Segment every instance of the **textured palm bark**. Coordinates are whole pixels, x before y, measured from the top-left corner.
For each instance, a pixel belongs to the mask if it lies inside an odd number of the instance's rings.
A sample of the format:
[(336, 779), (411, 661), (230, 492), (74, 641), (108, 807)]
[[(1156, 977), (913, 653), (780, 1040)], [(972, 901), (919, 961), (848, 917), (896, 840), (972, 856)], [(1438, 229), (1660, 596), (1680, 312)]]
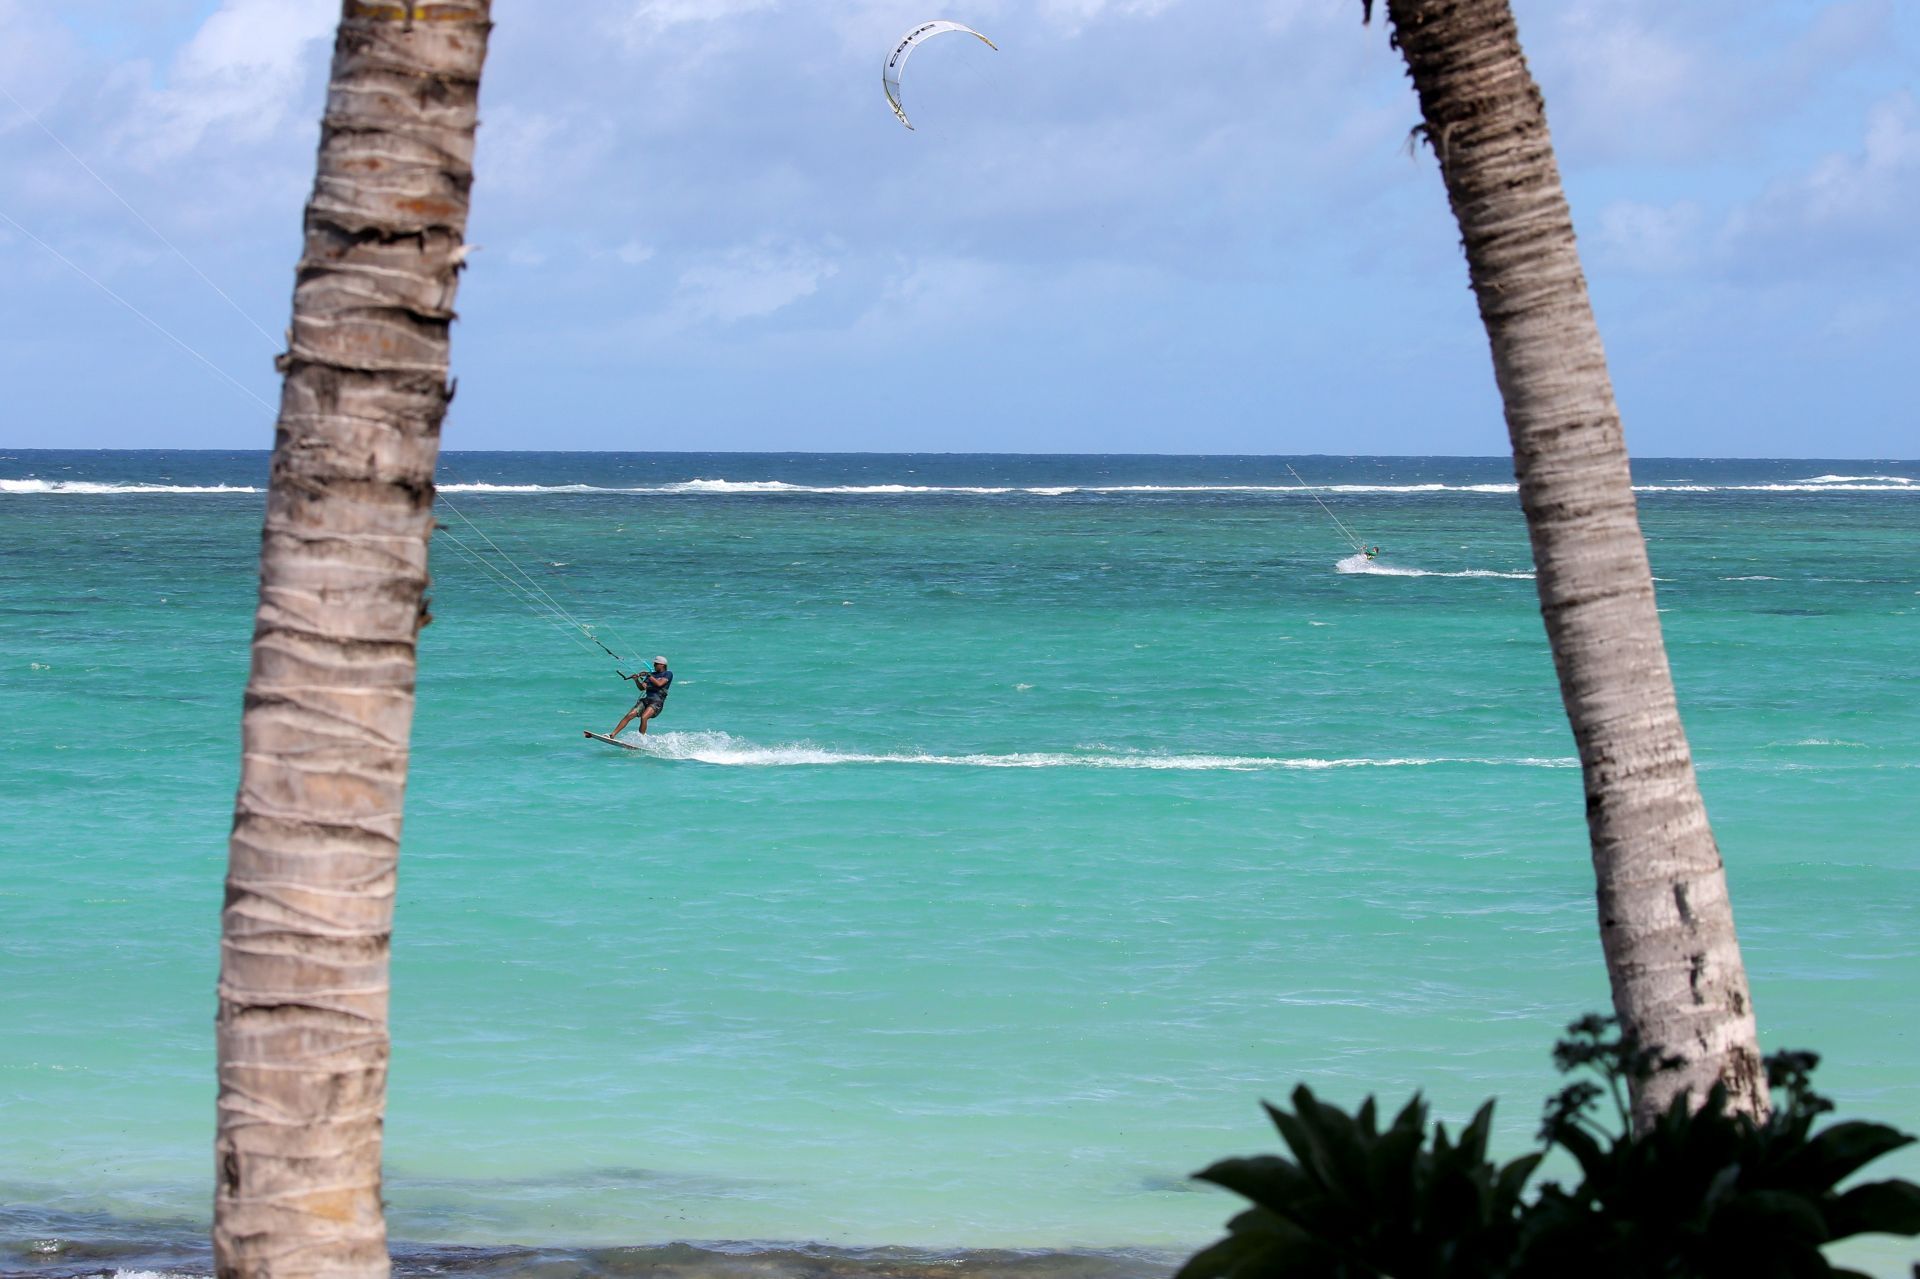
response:
[(214, 1245), (219, 1276), (383, 1276), (390, 1272), (381, 1202), (380, 1152), (387, 1062), (388, 952), (414, 685), (416, 639), (424, 614), (439, 429), (449, 399), (448, 342), (468, 204), (479, 79), (489, 31), (489, 0), (405, 4), (346, 2), (338, 31), (313, 193), (307, 207), (262, 543), (260, 592), (243, 716), (243, 749), (223, 917), (217, 1029), (219, 1082)]
[(1715, 1081), (1726, 1083), (1732, 1108), (1764, 1113), (1767, 1103), (1752, 1009), (1721, 861), (1697, 784), (1666, 657), (1621, 425), (1538, 90), (1526, 65), (1507, 0), (1387, 0), (1394, 40), (1409, 69), (1462, 238), (1502, 395), (1549, 641), (1583, 770), (1602, 938), (1617, 1015), (1644, 1040), (1684, 1059), (1681, 1069), (1658, 1076), (1635, 1095), (1636, 1122), (1643, 1124), (1683, 1089), (1700, 1102)]

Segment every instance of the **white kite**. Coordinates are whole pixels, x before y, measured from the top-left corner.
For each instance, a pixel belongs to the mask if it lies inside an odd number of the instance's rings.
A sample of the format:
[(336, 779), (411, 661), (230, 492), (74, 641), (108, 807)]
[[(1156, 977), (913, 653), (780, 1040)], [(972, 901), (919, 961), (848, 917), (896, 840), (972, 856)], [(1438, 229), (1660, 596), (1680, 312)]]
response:
[(911, 130), (913, 127), (903, 109), (900, 80), (906, 62), (913, 51), (922, 41), (933, 36), (950, 32), (959, 32), (974, 36), (991, 49), (997, 50), (997, 46), (984, 35), (960, 23), (942, 20), (925, 22), (911, 30), (898, 42), (885, 64), (883, 72), (883, 85), (891, 110), (904, 126)]

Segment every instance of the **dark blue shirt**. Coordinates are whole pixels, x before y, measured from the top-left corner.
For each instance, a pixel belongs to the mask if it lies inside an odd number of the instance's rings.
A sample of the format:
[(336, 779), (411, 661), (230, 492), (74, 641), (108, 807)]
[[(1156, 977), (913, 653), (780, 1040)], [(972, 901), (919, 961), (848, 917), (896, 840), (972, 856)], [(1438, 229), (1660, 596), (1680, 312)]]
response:
[(644, 698), (657, 700), (664, 702), (673, 679), (673, 673), (669, 670), (664, 671), (649, 671), (642, 678), (642, 690)]

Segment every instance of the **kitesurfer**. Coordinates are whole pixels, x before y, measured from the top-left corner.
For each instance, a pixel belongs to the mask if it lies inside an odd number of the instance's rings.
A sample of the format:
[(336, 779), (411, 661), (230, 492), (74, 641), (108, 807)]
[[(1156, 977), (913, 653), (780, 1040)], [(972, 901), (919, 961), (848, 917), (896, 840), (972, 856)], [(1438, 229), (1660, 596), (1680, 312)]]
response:
[(1368, 561), (1374, 560), (1381, 552), (1381, 547), (1376, 545), (1363, 548), (1363, 553)]
[(622, 679), (634, 683), (641, 693), (640, 698), (608, 736), (617, 738), (637, 716), (639, 721), (639, 731), (643, 736), (647, 733), (649, 723), (661, 713), (674, 677), (670, 670), (665, 656), (654, 656), (651, 670), (630, 674), (616, 670)]

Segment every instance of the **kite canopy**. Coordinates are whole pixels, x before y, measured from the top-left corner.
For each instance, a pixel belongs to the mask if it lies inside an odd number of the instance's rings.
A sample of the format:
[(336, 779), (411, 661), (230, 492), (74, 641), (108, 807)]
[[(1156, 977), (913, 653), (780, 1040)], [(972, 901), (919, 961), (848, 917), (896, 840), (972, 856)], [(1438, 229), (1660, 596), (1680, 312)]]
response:
[(922, 41), (940, 34), (955, 32), (971, 35), (992, 49), (998, 50), (991, 40), (971, 28), (957, 22), (938, 20), (921, 24), (912, 29), (898, 42), (885, 64), (883, 72), (883, 86), (892, 111), (904, 126), (911, 130), (913, 127), (903, 109), (901, 94), (901, 77), (906, 63), (912, 52)]

